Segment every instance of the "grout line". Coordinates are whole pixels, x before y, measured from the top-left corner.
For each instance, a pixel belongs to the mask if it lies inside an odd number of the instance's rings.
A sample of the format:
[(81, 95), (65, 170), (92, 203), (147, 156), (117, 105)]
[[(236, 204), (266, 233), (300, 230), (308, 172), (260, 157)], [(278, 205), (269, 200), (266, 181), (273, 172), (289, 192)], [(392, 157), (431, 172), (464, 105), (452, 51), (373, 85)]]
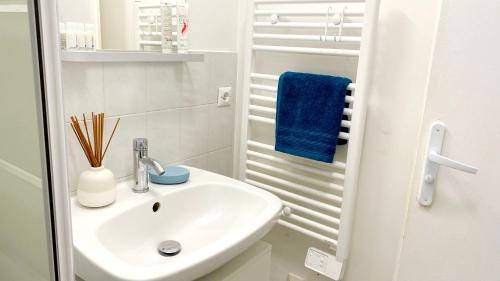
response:
[[(218, 149), (205, 152), (204, 153), (189, 157), (184, 159), (173, 161), (174, 162), (163, 163), (161, 164), (168, 165), (178, 165), (176, 164), (182, 165), (181, 162), (184, 162), (196, 159), (197, 158), (204, 156), (209, 156), (209, 154), (227, 149), (234, 147), (232, 146), (233, 145)], [(127, 174), (127, 175), (117, 178), (117, 181), (119, 181), (131, 179), (132, 175), (133, 174)], [(234, 151), (231, 152), (234, 153)]]
[(147, 62), (144, 65), (144, 69), (145, 89), (145, 106), (146, 112), (145, 110), (144, 125), (145, 137), (149, 139), (149, 135), (150, 133), (148, 127), (149, 129), (148, 125), (152, 122), (148, 122), (147, 110), (149, 105), (150, 95), (150, 87), (149, 78), (150, 80), (149, 74), (150, 66)]
[[(119, 118), (134, 117), (143, 115), (147, 115), (149, 113), (159, 113), (171, 111), (187, 109), (193, 109), (205, 107), (209, 107), (211, 105), (216, 105), (216, 103), (209, 103), (207, 104), (203, 104), (191, 106), (180, 107), (165, 109), (154, 110), (142, 112), (134, 113), (119, 115), (106, 115), (108, 116), (104, 119), (114, 119)], [(69, 124), (70, 122), (65, 120), (65, 124)]]
[(179, 110), (186, 109), (194, 109), (198, 108), (207, 107), (211, 105), (216, 105), (216, 101), (215, 103), (206, 103), (197, 105), (189, 106), (185, 106), (173, 108), (167, 109), (162, 109), (156, 110), (146, 111), (146, 113), (157, 113), (167, 111)]
[(177, 162), (181, 162), (191, 160), (195, 158), (196, 158), (213, 153), (221, 151), (226, 149), (234, 147), (231, 145), (225, 147), (213, 150), (210, 150), (206, 152), (193, 156), (190, 157), (183, 160), (175, 161)]

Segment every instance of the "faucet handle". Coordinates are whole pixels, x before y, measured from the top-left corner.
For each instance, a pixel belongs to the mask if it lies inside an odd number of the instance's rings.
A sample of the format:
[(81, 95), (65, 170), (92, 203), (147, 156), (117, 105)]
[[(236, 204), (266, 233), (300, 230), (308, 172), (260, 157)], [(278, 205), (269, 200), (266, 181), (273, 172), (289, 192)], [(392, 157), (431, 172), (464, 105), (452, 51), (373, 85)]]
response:
[(135, 138), (133, 141), (133, 147), (134, 151), (147, 151), (148, 149), (148, 140), (145, 138)]

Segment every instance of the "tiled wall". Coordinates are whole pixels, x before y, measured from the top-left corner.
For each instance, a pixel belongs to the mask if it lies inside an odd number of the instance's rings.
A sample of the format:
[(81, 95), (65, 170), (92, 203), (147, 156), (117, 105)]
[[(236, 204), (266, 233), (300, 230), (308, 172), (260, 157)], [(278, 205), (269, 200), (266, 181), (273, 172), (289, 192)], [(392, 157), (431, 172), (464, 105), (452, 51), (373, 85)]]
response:
[[(105, 166), (113, 171), (118, 180), (132, 175), (132, 140), (137, 137), (147, 137), (149, 141), (149, 156), (158, 160), (164, 164), (184, 164), (205, 169), (232, 177), (233, 141), (234, 135), (236, 71), (236, 53), (206, 53), (204, 62), (170, 63), (64, 63), (62, 71), (65, 118), (69, 185), (71, 190), (75, 191), (79, 174), (88, 167), (85, 157), (68, 123), (70, 116), (93, 112), (105, 112), (106, 118), (107, 137), (117, 118), (122, 118), (105, 160)], [(233, 86), (233, 102), (231, 107), (216, 107), (218, 87)]]

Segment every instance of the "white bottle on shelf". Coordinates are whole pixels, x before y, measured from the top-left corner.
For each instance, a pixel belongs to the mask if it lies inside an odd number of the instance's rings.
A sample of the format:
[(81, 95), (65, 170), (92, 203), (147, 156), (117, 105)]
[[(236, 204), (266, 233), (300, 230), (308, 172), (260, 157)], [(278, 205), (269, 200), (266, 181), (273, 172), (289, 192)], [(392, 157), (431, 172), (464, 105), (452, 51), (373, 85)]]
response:
[(61, 22), (60, 24), (59, 22), (59, 26), (60, 42), (60, 47), (61, 49), (65, 49), (67, 48), (66, 43), (66, 24)]
[(178, 53), (188, 53), (188, 34), (189, 26), (188, 7), (187, 3), (180, 3), (176, 5), (177, 32), (177, 49)]
[(93, 24), (85, 24), (84, 28), (85, 28), (84, 32), (85, 40), (85, 46), (86, 50), (92, 51), (95, 50), (95, 25)]
[(76, 23), (75, 28), (76, 34), (77, 48), (80, 50), (85, 50), (86, 46), (85, 45), (85, 24), (83, 23)]
[(79, 24), (72, 22), (67, 22), (66, 25), (66, 30), (65, 34), (66, 38), (66, 44), (65, 48), (68, 50), (74, 50), (78, 49), (77, 38), (77, 25)]
[(161, 35), (162, 53), (174, 53), (173, 42), (173, 24), (172, 17), (174, 6), (173, 2), (162, 1), (160, 4), (160, 14), (162, 23), (161, 24)]

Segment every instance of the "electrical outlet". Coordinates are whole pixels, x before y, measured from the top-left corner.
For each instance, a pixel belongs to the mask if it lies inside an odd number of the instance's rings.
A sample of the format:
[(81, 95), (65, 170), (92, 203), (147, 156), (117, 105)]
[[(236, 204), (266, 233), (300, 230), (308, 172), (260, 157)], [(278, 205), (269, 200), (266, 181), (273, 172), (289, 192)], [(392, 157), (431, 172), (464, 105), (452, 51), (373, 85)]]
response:
[(223, 87), (219, 88), (219, 89), (217, 105), (218, 107), (229, 106), (231, 105), (231, 99), (232, 91), (232, 87)]
[(343, 263), (337, 261), (335, 256), (329, 253), (319, 250), (315, 248), (309, 248), (307, 254), (305, 262), (305, 267), (310, 269), (322, 275), (330, 278), (334, 280), (340, 280), (342, 275)]

